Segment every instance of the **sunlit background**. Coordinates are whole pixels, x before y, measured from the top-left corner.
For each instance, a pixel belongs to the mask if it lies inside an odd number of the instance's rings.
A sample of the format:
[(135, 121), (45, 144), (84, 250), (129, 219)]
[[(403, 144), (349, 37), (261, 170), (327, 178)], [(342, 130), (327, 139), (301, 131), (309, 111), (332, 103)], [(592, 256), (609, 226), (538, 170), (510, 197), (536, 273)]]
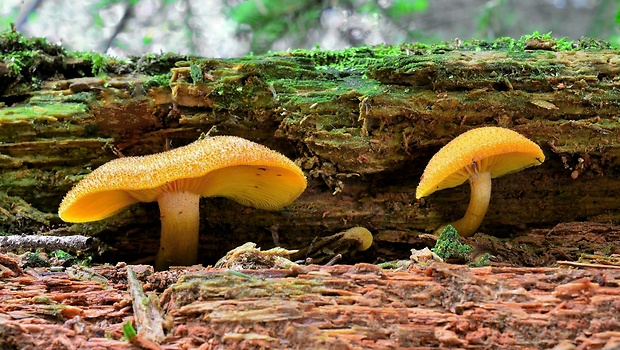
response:
[(490, 40), (504, 36), (517, 38), (535, 31), (573, 39), (592, 37), (619, 43), (620, 39), (616, 15), (620, 6), (620, 0), (353, 0), (346, 1), (326, 0), (97, 0), (0, 0), (0, 27), (8, 30), (12, 22), (17, 30), (27, 36), (41, 36), (70, 50), (104, 52), (116, 56), (125, 56), (165, 52), (211, 57), (232, 57), (298, 48), (340, 49), (353, 46), (413, 42), (431, 43), (441, 41), (476, 39)]

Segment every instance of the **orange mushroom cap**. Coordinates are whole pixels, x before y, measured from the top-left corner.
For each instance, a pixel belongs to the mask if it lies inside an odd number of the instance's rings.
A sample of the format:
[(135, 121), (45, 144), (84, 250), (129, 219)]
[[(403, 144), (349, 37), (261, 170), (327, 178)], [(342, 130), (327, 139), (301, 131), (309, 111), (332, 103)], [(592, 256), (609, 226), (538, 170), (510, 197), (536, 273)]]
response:
[(89, 174), (71, 190), (67, 194), (60, 205), (59, 212), (60, 218), (68, 222), (86, 222), (98, 220), (114, 215), (129, 205), (138, 202), (153, 202), (164, 191), (176, 190), (192, 192), (204, 197), (215, 196), (227, 197), (243, 205), (264, 209), (278, 209), (291, 203), (305, 190), (307, 183), (305, 176), (299, 167), (283, 155), (266, 147), (242, 138), (231, 136), (216, 136), (198, 140), (188, 145), (153, 155), (119, 158), (106, 163)]
[(457, 186), (467, 181), (472, 173), (490, 172), (492, 179), (533, 166), (539, 165), (546, 159), (539, 146), (522, 135), (512, 130), (499, 127), (482, 127), (465, 132), (454, 139), (437, 152), (430, 160), (423, 174), (416, 191), (416, 199), (427, 196), (438, 190)]

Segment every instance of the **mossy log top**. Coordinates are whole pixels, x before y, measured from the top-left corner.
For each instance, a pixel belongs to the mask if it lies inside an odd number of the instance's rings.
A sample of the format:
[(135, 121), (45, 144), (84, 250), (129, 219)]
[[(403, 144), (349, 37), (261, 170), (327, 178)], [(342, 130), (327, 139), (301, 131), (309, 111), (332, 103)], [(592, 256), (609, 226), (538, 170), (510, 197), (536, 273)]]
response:
[[(549, 229), (558, 223), (580, 221), (611, 223), (620, 221), (620, 58), (618, 51), (605, 48), (554, 50), (552, 45), (513, 46), (517, 41), (453, 45), (356, 48), (342, 51), (298, 51), (232, 59), (203, 59), (161, 54), (123, 60), (94, 55), (66, 54), (62, 49), (5, 33), (1, 41), (0, 84), (2, 105), (0, 113), (0, 230), (10, 233), (64, 229), (56, 214), (60, 200), (76, 181), (96, 167), (121, 155), (149, 154), (191, 142), (202, 133), (236, 135), (262, 143), (298, 161), (310, 179), (307, 191), (283, 212), (251, 210), (224, 199), (202, 200), (201, 242), (203, 262), (211, 263), (226, 251), (245, 242), (254, 240), (267, 249), (276, 235), (280, 245), (290, 248), (302, 247), (314, 239), (353, 226), (365, 226), (375, 234), (375, 244), (369, 255), (391, 258), (406, 256), (418, 233), (429, 232), (464, 213), (468, 200), (468, 185), (445, 190), (419, 201), (413, 194), (426, 163), (439, 148), (464, 131), (484, 125), (494, 125), (515, 129), (541, 146), (547, 158), (546, 163), (494, 181), (490, 209), (480, 230), (497, 237), (537, 229)], [(145, 256), (156, 253), (159, 223), (156, 203), (140, 204), (102, 222), (69, 226), (67, 231), (96, 234), (119, 250), (139, 251)], [(229, 237), (224, 243), (214, 238)]]

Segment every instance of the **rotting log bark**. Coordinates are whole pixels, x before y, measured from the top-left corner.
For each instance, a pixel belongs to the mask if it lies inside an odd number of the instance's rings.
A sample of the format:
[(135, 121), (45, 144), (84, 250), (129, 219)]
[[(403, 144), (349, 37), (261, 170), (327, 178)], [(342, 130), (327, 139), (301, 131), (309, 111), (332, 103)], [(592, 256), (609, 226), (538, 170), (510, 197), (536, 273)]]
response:
[[(561, 343), (564, 348), (595, 349), (615, 349), (620, 342), (620, 270), (539, 268), (477, 268), (436, 263), (427, 266), (417, 266), (405, 271), (382, 270), (374, 265), (304, 266), (293, 269), (244, 271), (247, 277), (212, 268), (190, 271), (170, 271), (153, 273), (150, 266), (133, 266), (146, 291), (162, 292), (161, 302), (169, 322), (165, 324), (165, 337), (160, 343), (163, 348), (212, 348), (245, 349), (249, 348), (394, 349), (422, 347), (475, 349), (490, 348), (531, 349), (551, 348)], [(129, 349), (134, 347), (122, 339), (122, 324), (133, 318), (125, 265), (88, 269), (72, 268), (52, 274), (40, 269), (29, 269), (21, 276), (0, 278), (0, 348), (70, 348), (81, 349), (102, 348)]]
[[(272, 247), (274, 234), (285, 248), (306, 247), (316, 236), (325, 236), (353, 226), (367, 226), (375, 235), (375, 246), (365, 254), (366, 260), (404, 258), (411, 247), (425, 243), (416, 236), (463, 215), (468, 201), (468, 186), (445, 190), (419, 201), (414, 198), (415, 187), (428, 160), (440, 147), (459, 134), (477, 126), (496, 125), (514, 129), (542, 146), (548, 160), (541, 166), (494, 180), (490, 210), (480, 230), (492, 236), (526, 235), (535, 230), (549, 230), (557, 224), (581, 221), (612, 224), (620, 221), (620, 57), (616, 51), (600, 49), (568, 51), (512, 50), (498, 45), (419, 47), (415, 46), (359, 48), (342, 51), (301, 51), (233, 59), (202, 59), (164, 55), (125, 60), (105, 59), (103, 65), (91, 57), (75, 57), (47, 47), (36, 52), (41, 57), (18, 74), (9, 69), (9, 62), (0, 63), (0, 83), (4, 105), (0, 110), (0, 229), (6, 233), (43, 232), (64, 225), (55, 214), (63, 194), (87, 172), (118, 156), (147, 154), (191, 142), (202, 133), (238, 135), (269, 146), (298, 161), (309, 177), (309, 188), (294, 204), (279, 212), (251, 210), (224, 199), (202, 200), (201, 262), (212, 263), (229, 250), (250, 240), (263, 248)], [(127, 260), (156, 254), (160, 227), (156, 204), (141, 204), (102, 222), (69, 226), (72, 233), (97, 235), (114, 249), (111, 260)], [(170, 84), (155, 84), (155, 74), (170, 74)], [(520, 257), (508, 254), (504, 259), (518, 265)], [(108, 75), (91, 76), (96, 69)], [(568, 252), (573, 260), (578, 252)]]

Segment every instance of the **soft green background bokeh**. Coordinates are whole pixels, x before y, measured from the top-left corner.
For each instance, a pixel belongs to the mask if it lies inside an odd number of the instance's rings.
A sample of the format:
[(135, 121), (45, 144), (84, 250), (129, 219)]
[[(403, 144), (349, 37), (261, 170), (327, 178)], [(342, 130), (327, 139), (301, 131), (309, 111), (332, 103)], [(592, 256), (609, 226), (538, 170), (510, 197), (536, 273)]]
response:
[(620, 42), (616, 13), (620, 7), (620, 0), (342, 0), (247, 0), (47, 0), (1, 0), (0, 5), (0, 27), (8, 28), (12, 22), (20, 32), (28, 36), (42, 36), (71, 50), (104, 52), (117, 56), (139, 55), (145, 53), (169, 52), (207, 57), (232, 57), (269, 51), (281, 51), (293, 48), (309, 48), (340, 49), (353, 46), (381, 44), (396, 44), (419, 41), (429, 43), (445, 40), (492, 39), (504, 36), (516, 38), (536, 31), (573, 39), (591, 37)]

